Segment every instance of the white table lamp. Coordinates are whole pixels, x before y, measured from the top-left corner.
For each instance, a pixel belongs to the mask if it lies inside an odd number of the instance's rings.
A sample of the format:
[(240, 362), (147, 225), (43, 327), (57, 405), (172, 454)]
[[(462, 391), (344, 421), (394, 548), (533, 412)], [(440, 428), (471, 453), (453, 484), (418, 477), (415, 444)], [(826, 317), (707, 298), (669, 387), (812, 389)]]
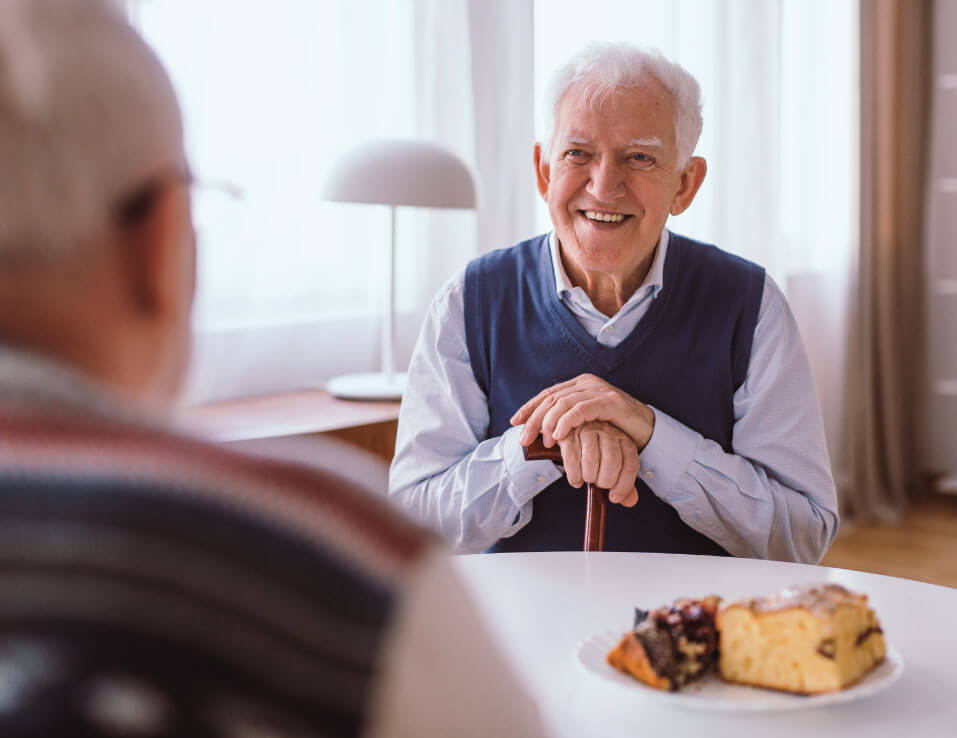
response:
[(396, 208), (400, 206), (473, 209), (476, 199), (474, 182), (468, 167), (453, 153), (433, 143), (414, 140), (378, 140), (365, 143), (349, 151), (335, 163), (324, 183), (321, 192), (321, 199), (338, 202), (380, 204), (389, 206), (391, 213), (391, 235), (388, 259), (387, 311), (382, 317), (382, 371), (338, 376), (329, 380), (325, 388), (333, 395), (345, 399), (370, 400), (396, 400), (402, 397), (406, 374), (395, 370), (395, 268)]

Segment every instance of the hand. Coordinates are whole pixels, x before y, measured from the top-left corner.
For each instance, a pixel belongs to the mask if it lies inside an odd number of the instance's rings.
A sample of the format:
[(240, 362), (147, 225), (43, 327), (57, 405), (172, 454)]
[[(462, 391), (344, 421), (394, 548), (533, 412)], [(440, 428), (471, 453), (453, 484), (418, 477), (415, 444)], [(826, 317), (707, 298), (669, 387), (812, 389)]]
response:
[(639, 501), (635, 483), (640, 467), (637, 448), (628, 435), (610, 423), (592, 421), (573, 428), (563, 440), (559, 441), (566, 477), (570, 485), (578, 489), (585, 483), (591, 483), (609, 491), (609, 501), (627, 507), (633, 507)]
[(651, 438), (654, 428), (655, 416), (651, 408), (605, 381), (591, 374), (583, 374), (571, 380), (554, 385), (544, 390), (523, 405), (511, 419), (512, 425), (525, 424), (521, 440), (522, 445), (528, 446), (540, 433), (546, 447), (550, 447), (567, 436), (572, 429), (592, 421), (605, 421), (616, 426), (629, 436), (640, 454)]

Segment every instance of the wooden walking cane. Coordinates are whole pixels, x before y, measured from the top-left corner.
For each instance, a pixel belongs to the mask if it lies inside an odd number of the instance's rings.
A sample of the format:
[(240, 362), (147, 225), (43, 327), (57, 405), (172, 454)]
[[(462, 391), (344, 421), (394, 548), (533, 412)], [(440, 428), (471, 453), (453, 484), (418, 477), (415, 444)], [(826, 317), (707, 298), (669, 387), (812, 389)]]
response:
[[(605, 543), (605, 526), (608, 498), (608, 491), (600, 488), (591, 483), (587, 483), (586, 513), (583, 551), (603, 551)], [(524, 456), (527, 461), (536, 460), (548, 460), (559, 463), (562, 461), (561, 451), (557, 444), (551, 448), (545, 447), (540, 434), (531, 445), (523, 448)]]

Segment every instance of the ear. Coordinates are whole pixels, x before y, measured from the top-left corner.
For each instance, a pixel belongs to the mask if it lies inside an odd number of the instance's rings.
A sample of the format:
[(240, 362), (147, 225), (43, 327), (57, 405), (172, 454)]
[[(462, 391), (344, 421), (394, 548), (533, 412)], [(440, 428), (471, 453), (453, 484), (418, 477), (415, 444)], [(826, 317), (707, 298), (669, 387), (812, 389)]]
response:
[(541, 143), (536, 142), (534, 146), (534, 164), (536, 173), (537, 185), (538, 190), (542, 198), (547, 202), (548, 198), (548, 188), (550, 180), (550, 165)]
[(137, 222), (126, 227), (116, 245), (121, 249), (118, 263), (122, 264), (129, 297), (135, 310), (144, 315), (155, 316), (172, 311), (180, 311), (191, 302), (195, 270), (195, 247), (189, 210), (189, 197), (186, 189), (178, 182), (167, 182), (161, 185), (149, 209)]
[(686, 210), (691, 204), (706, 175), (707, 167), (705, 159), (701, 157), (692, 157), (680, 176), (679, 188), (673, 200), (670, 210), (670, 215), (678, 215)]

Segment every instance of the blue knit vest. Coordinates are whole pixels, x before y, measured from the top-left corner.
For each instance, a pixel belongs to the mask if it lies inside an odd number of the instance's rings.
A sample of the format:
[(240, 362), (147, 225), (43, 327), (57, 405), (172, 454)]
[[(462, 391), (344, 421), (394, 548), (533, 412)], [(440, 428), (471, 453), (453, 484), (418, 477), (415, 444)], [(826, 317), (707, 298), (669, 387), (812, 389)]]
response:
[[(541, 236), (472, 260), (466, 270), (465, 293), (466, 341), (475, 378), (486, 395), (490, 417), (487, 438), (499, 436), (510, 427), (509, 418), (525, 402), (544, 388), (584, 373), (593, 373), (638, 399), (657, 408), (732, 452), (733, 395), (745, 380), (764, 283), (764, 269), (712, 246), (671, 234), (666, 255), (662, 290), (632, 333), (614, 348), (602, 346), (586, 332), (557, 296), (547, 236)], [(673, 508), (658, 497), (638, 478), (639, 505), (631, 509), (609, 504), (606, 525), (606, 550), (728, 555), (721, 546), (683, 522)], [(500, 539), (489, 552), (580, 550), (583, 542), (585, 495), (561, 479), (534, 497), (532, 520), (512, 537)]]

